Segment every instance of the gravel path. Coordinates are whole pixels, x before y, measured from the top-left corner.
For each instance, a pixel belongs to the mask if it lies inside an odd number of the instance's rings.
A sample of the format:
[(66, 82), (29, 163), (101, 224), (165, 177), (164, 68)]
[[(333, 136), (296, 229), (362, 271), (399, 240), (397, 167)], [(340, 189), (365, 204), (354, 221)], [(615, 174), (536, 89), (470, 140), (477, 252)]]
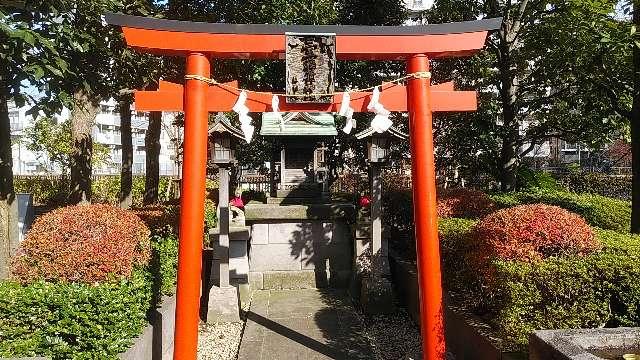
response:
[(369, 340), (374, 352), (376, 360), (403, 359), (422, 359), (421, 344), (419, 329), (413, 322), (407, 313), (402, 309), (397, 309), (396, 313), (385, 315), (379, 315), (371, 317), (364, 317), (363, 321), (365, 325), (365, 332)]
[(243, 325), (242, 321), (237, 323), (201, 324), (199, 328), (198, 351), (198, 360), (232, 360), (236, 359), (242, 333)]

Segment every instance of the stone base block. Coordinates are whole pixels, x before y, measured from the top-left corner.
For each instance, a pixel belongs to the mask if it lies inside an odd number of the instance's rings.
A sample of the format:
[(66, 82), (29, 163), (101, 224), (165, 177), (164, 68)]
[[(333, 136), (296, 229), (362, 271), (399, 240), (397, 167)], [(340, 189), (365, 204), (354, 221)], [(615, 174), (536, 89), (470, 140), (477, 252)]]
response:
[(602, 329), (537, 330), (532, 333), (529, 339), (529, 360), (544, 360), (548, 359), (559, 360), (585, 360), (608, 359), (621, 359), (624, 354), (633, 354), (637, 353), (640, 334), (640, 328), (606, 328)]
[(390, 281), (385, 278), (371, 279), (373, 278), (367, 278), (362, 280), (361, 294), (360, 298), (362, 307), (365, 312), (370, 315), (392, 313), (394, 310), (394, 306), (393, 287)]
[(240, 322), (238, 291), (234, 286), (222, 287), (213, 286), (210, 290), (209, 295), (207, 318), (207, 323), (230, 322)]
[(344, 288), (348, 287), (352, 275), (352, 271), (328, 271), (316, 269), (314, 270), (284, 271), (275, 271), (253, 272), (249, 272), (249, 283), (251, 291), (258, 290), (300, 289), (307, 289), (331, 287), (332, 288)]
[(316, 276), (314, 271), (269, 271), (263, 273), (263, 289), (301, 289), (316, 288)]

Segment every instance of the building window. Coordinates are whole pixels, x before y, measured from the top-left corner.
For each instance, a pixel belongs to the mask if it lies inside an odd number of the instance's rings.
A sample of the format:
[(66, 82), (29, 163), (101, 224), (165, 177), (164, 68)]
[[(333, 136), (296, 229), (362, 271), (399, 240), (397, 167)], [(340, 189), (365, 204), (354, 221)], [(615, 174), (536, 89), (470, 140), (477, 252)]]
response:
[(564, 151), (577, 151), (578, 149), (578, 148), (577, 144), (573, 143), (570, 143), (565, 141), (564, 143), (563, 141), (562, 148), (560, 148)]
[(9, 113), (10, 127), (11, 131), (17, 131), (22, 130), (22, 127), (20, 123), (19, 116), (19, 112), (17, 111), (11, 111)]

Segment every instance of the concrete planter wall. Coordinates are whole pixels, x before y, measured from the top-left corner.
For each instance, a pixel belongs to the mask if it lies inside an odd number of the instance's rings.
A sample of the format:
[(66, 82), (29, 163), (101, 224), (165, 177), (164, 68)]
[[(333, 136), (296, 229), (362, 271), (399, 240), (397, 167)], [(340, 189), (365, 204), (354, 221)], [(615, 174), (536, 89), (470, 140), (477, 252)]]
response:
[(539, 330), (530, 335), (529, 348), (530, 360), (596, 360), (606, 358), (621, 358), (624, 353), (637, 353), (640, 348), (640, 328), (605, 328), (601, 329), (582, 329), (560, 330)]
[(175, 312), (176, 300), (175, 295), (170, 297), (164, 297), (160, 307), (152, 312), (149, 325), (144, 330), (142, 334), (135, 340), (133, 345), (125, 352), (120, 354), (119, 358), (123, 360), (169, 360), (173, 359), (175, 316)]
[[(500, 349), (500, 339), (491, 334), (490, 327), (478, 318), (445, 304), (445, 332), (447, 351), (453, 354), (456, 360), (503, 360), (522, 359), (526, 358), (523, 354), (503, 353)], [(412, 262), (401, 259), (392, 253), (390, 253), (390, 262), (393, 282), (399, 297), (412, 319), (418, 324), (420, 320), (419, 313), (419, 291), (416, 265)]]

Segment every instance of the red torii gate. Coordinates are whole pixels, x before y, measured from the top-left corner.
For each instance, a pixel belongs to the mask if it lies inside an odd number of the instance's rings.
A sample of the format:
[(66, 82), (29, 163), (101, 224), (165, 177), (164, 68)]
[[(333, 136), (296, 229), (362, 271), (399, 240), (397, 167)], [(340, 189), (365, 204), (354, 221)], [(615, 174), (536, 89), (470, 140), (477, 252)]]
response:
[[(135, 95), (136, 111), (184, 111), (185, 117), (184, 157), (179, 236), (179, 252), (174, 359), (196, 360), (198, 332), (204, 198), (207, 154), (208, 112), (230, 111), (239, 95), (237, 82), (218, 84), (209, 82), (212, 58), (261, 59), (283, 59), (285, 51), (285, 33), (336, 33), (336, 59), (341, 60), (406, 60), (408, 73), (415, 75), (407, 79), (407, 86), (388, 83), (382, 84), (380, 102), (390, 111), (409, 112), (415, 226), (416, 232), (421, 323), (424, 359), (443, 359), (445, 347), (442, 311), (442, 293), (436, 205), (436, 185), (432, 127), (432, 113), (440, 111), (475, 111), (477, 106), (475, 91), (454, 91), (452, 82), (431, 86), (429, 73), (429, 58), (469, 56), (483, 47), (488, 31), (498, 29), (501, 23), (500, 18), (466, 22), (415, 26), (308, 26), (217, 24), (199, 23), (111, 14), (106, 14), (108, 24), (121, 26), (128, 45), (141, 51), (159, 55), (176, 55), (186, 57), (186, 86), (161, 81), (157, 91), (138, 91)], [(280, 111), (338, 112), (343, 97), (335, 94), (331, 104), (308, 104), (288, 103), (280, 96)], [(246, 104), (251, 113), (271, 111), (272, 94), (249, 92)], [(367, 92), (352, 92), (351, 107), (357, 112), (366, 112), (372, 94)]]

